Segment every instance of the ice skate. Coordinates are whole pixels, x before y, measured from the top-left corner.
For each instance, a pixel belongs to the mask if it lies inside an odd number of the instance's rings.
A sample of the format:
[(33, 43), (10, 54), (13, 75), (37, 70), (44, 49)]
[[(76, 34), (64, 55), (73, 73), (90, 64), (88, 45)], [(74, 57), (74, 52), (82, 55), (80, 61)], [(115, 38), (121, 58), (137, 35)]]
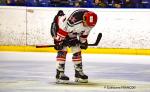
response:
[(69, 81), (69, 77), (65, 75), (63, 71), (61, 71), (57, 70), (56, 79), (56, 83), (65, 84), (67, 84)]
[(76, 64), (75, 67), (75, 82), (83, 83), (87, 83), (88, 81), (88, 76), (83, 73), (82, 64), (83, 63), (78, 63), (80, 64)]
[(83, 73), (84, 72), (74, 71), (76, 72), (75, 75), (75, 82), (84, 83), (88, 83), (88, 76)]

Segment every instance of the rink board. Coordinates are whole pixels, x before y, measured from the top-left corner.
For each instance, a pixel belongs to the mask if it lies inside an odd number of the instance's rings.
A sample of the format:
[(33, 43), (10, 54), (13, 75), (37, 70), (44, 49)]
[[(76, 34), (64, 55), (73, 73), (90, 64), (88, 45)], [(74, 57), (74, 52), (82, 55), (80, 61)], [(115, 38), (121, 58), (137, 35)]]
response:
[[(138, 55), (150, 55), (150, 50), (148, 49), (135, 49), (121, 48), (89, 48), (86, 50), (82, 50), (82, 53), (86, 53), (99, 54), (123, 54)], [(0, 46), (0, 51), (12, 51), (27, 52), (54, 52), (55, 54), (56, 50), (53, 49), (55, 48), (37, 48), (33, 46)], [(71, 52), (69, 48), (68, 50), (70, 52)]]
[[(89, 35), (88, 38), (88, 43), (94, 43), (99, 33), (102, 33), (103, 35), (102, 39), (98, 45), (97, 48), (127, 48), (136, 49), (134, 48), (143, 49), (150, 49), (150, 26), (147, 24), (150, 24), (150, 13), (150, 9), (112, 9), (88, 8), (84, 8), (82, 9), (87, 9), (96, 13), (98, 17), (98, 20), (96, 26), (91, 30)], [(3, 46), (25, 46), (47, 44), (53, 44), (53, 39), (50, 35), (50, 27), (54, 17), (60, 9), (63, 10), (67, 17), (71, 13), (80, 8), (61, 8), (43, 7), (45, 8), (39, 7), (22, 7), (0, 6), (0, 35), (1, 33), (0, 40), (0, 45)], [(17, 21), (16, 18), (16, 14), (17, 16)], [(8, 15), (9, 12), (9, 17)], [(7, 21), (10, 20), (12, 21)]]

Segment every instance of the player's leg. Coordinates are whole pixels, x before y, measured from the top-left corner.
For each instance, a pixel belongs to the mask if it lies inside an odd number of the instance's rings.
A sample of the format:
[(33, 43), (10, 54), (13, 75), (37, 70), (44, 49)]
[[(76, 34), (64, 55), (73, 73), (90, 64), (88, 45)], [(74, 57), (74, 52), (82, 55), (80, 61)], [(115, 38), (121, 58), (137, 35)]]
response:
[(56, 72), (56, 82), (59, 83), (68, 83), (69, 79), (69, 77), (64, 74), (65, 70), (65, 64), (67, 52), (66, 47), (64, 47), (63, 50), (58, 51), (57, 56), (56, 70), (57, 74)]
[(84, 74), (83, 69), (82, 61), (81, 50), (79, 46), (74, 46), (76, 47), (72, 47), (73, 56), (72, 59), (74, 63), (75, 73), (75, 82), (79, 82), (86, 83), (88, 82), (88, 76)]

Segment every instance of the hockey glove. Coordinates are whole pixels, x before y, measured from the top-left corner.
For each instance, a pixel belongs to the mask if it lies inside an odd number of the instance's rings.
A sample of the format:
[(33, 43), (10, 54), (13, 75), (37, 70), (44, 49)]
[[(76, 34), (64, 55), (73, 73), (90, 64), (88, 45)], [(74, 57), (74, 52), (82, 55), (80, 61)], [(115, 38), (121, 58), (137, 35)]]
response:
[(81, 49), (85, 49), (85, 51), (88, 47), (88, 42), (87, 41), (84, 43), (80, 43), (80, 47)]
[(62, 50), (63, 48), (63, 46), (61, 45), (55, 45), (54, 48), (56, 50)]
[(55, 39), (54, 40), (54, 45), (55, 43), (54, 49), (57, 50), (62, 50), (63, 48), (63, 44), (62, 46), (63, 41), (59, 41)]
[(61, 10), (59, 10), (57, 14), (57, 16), (64, 16), (65, 15), (63, 11)]

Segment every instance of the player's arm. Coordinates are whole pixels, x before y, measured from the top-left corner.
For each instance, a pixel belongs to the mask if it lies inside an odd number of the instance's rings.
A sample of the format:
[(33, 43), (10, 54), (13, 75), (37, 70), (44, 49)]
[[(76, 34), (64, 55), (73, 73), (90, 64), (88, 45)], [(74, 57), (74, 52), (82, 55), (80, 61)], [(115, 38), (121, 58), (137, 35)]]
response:
[(53, 22), (52, 22), (50, 31), (51, 35), (53, 38), (56, 37), (58, 29), (59, 29), (58, 20), (59, 22), (59, 17), (61, 17), (65, 15), (63, 11), (61, 10), (59, 10), (57, 14), (54, 18)]
[(66, 28), (66, 24), (65, 21), (66, 17), (65, 16), (60, 18), (58, 23), (59, 27), (58, 31), (57, 32), (55, 39), (54, 37), (54, 41), (55, 47), (53, 47), (57, 50), (62, 50), (63, 48), (62, 44), (64, 40), (68, 34), (68, 33), (65, 28)]
[(88, 47), (88, 43), (87, 38), (89, 34), (90, 30), (88, 30), (84, 31), (83, 33), (81, 33), (79, 38), (80, 44), (80, 48), (83, 49), (87, 49)]

